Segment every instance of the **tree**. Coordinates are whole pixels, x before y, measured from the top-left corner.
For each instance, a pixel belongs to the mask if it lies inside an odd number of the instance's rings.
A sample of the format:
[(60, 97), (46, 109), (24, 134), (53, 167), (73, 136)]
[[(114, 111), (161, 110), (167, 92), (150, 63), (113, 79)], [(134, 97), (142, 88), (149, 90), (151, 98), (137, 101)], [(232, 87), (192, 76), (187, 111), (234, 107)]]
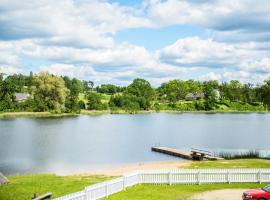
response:
[(113, 96), (112, 96), (109, 102), (109, 105), (112, 110), (119, 108), (129, 112), (130, 113), (134, 113), (139, 110), (140, 110), (140, 97), (137, 97), (133, 95), (126, 94), (122, 95), (121, 94), (117, 94)]
[(134, 79), (132, 83), (128, 86), (124, 93), (127, 95), (132, 95), (139, 98), (138, 99), (138, 100), (141, 108), (145, 110), (149, 109), (151, 105), (151, 101), (155, 98), (155, 92), (150, 83), (147, 81), (143, 79), (137, 78), (138, 79)]
[(52, 110), (58, 113), (63, 112), (65, 108), (65, 102), (66, 98), (69, 93), (69, 90), (65, 87), (65, 83), (63, 79), (54, 75), (49, 74), (48, 72), (42, 72), (33, 77), (34, 93), (34, 99), (39, 103), (37, 104), (43, 105), (41, 109), (42, 111), (51, 110)]
[(16, 89), (16, 85), (9, 79), (5, 79), (1, 78), (0, 85), (0, 111), (2, 111), (11, 110), (13, 107), (15, 97), (14, 96)]
[(217, 101), (217, 95), (216, 90), (218, 89), (219, 85), (218, 81), (212, 80), (211, 81), (207, 81), (203, 82), (203, 90), (205, 97), (206, 102), (205, 100), (204, 106), (205, 110), (213, 110), (215, 106), (215, 102)]
[(98, 93), (94, 92), (90, 92), (87, 94), (87, 98), (88, 102), (87, 105), (87, 109), (92, 110), (99, 110), (106, 109), (106, 105), (101, 102), (101, 95)]
[(27, 86), (27, 79), (28, 77), (21, 74), (15, 74), (13, 75), (7, 76), (5, 79), (6, 82), (9, 82), (13, 84), (14, 86), (15, 92), (23, 92), (24, 88), (24, 86)]
[(75, 78), (71, 79), (69, 77), (65, 76), (63, 78), (65, 82), (65, 86), (69, 89), (70, 92), (68, 96), (67, 97), (65, 105), (66, 107), (66, 112), (74, 112), (78, 113), (80, 112), (79, 95), (83, 90), (83, 83), (79, 80)]
[(112, 84), (102, 84), (101, 86), (97, 88), (97, 92), (101, 93), (114, 94), (118, 92), (119, 91), (118, 87)]
[(88, 92), (88, 91), (93, 89), (94, 85), (94, 82), (92, 81), (84, 81), (86, 80), (82, 81), (83, 85), (83, 90), (84, 92)]
[(258, 88), (257, 92), (265, 107), (269, 110), (270, 110), (270, 77), (269, 79), (265, 81), (263, 85), (260, 85), (262, 86)]

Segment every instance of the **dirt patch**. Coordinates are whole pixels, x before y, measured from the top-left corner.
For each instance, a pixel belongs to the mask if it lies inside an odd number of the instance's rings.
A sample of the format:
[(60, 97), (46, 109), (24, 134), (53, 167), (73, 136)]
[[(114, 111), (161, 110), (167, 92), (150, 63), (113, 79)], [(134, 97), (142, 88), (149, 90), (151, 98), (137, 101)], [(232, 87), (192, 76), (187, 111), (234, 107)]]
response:
[(245, 190), (248, 190), (246, 189), (223, 189), (221, 190), (217, 190), (200, 193), (190, 198), (190, 200), (240, 200), (242, 199), (242, 195)]

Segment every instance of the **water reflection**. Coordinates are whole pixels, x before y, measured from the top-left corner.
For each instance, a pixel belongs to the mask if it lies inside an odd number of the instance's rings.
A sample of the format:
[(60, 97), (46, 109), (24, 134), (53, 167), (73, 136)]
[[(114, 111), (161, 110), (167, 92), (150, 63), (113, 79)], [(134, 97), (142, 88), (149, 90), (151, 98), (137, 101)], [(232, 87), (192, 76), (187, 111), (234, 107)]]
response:
[[(229, 150), (235, 151), (242, 150), (265, 150), (269, 149), (270, 114), (264, 114), (167, 114), (161, 113), (159, 114), (123, 115), (112, 115), (86, 116), (62, 118), (49, 118), (29, 119), (31, 118), (6, 119), (0, 120), (0, 171), (7, 173), (36, 172), (79, 171), (104, 168), (114, 165), (155, 161), (177, 160), (179, 159), (156, 153), (150, 151), (151, 146), (158, 144), (172, 147), (189, 149), (190, 147), (212, 150), (212, 151)], [(269, 154), (265, 151), (265, 155)]]

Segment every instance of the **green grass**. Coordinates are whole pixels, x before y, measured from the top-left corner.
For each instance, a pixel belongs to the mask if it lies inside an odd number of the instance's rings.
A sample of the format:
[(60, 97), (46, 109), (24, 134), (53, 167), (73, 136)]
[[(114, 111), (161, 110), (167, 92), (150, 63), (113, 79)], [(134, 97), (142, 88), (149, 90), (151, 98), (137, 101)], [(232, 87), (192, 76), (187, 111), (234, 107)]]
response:
[[(35, 192), (42, 194), (49, 192), (53, 192), (53, 197), (56, 197), (71, 193), (80, 191), (86, 186), (113, 178), (114, 177), (96, 176), (58, 176), (51, 174), (25, 174), (27, 175), (9, 176), (10, 184), (0, 186), (0, 200), (29, 200)], [(121, 193), (113, 195), (109, 199), (115, 200), (130, 199), (154, 199), (158, 200), (160, 199), (171, 200), (184, 199), (196, 193), (215, 189), (234, 188), (252, 188), (260, 187), (263, 185), (255, 184), (225, 184), (195, 185), (175, 185), (171, 186), (165, 185), (147, 185), (145, 184), (132, 187)], [(270, 168), (270, 160), (262, 159), (239, 159), (237, 160), (207, 161), (200, 162), (198, 161), (189, 162), (186, 168)]]
[[(241, 188), (245, 189), (250, 188), (260, 188), (266, 185), (264, 184), (215, 184), (193, 185), (157, 185), (143, 184), (139, 185), (129, 188), (122, 192), (109, 196), (108, 200), (127, 200), (125, 199), (134, 200), (184, 200), (189, 198), (197, 193), (213, 190), (222, 189), (233, 189), (237, 188), (241, 189)], [(241, 197), (238, 198), (241, 199)]]
[(234, 160), (228, 160), (210, 161), (201, 161), (203, 162), (195, 161), (191, 162), (189, 166), (185, 167), (188, 168), (270, 168), (270, 159), (238, 159)]
[(42, 117), (61, 117), (72, 116), (76, 116), (79, 114), (71, 113), (62, 113), (58, 114), (47, 112), (5, 112), (1, 113), (0, 111), (0, 119), (3, 118), (10, 118), (27, 117), (33, 117), (37, 118)]
[(260, 158), (260, 152), (255, 150), (251, 150), (247, 152), (238, 152), (234, 153), (230, 152), (220, 152), (218, 156), (224, 158), (228, 160), (233, 159), (243, 159), (247, 158), (249, 159)]
[(39, 193), (40, 195), (44, 194), (48, 192), (52, 192), (54, 197), (56, 197), (75, 192), (81, 191), (84, 187), (95, 183), (104, 181), (113, 177), (97, 176), (58, 176), (51, 174), (31, 174), (27, 175), (12, 176), (8, 177), (11, 183), (4, 185), (0, 186), (0, 200), (28, 200), (32, 197), (35, 192)]

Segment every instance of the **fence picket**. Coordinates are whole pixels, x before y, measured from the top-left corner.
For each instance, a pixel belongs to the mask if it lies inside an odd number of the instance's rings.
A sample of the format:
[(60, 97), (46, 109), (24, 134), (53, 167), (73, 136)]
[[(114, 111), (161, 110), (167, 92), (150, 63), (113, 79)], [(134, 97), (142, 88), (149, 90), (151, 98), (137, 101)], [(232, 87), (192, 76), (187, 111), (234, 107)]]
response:
[(176, 170), (151, 170), (136, 172), (130, 174), (126, 174), (125, 176), (101, 183), (95, 184), (87, 187), (81, 191), (56, 198), (55, 200), (96, 200), (102, 198), (107, 197), (112, 194), (119, 192), (125, 189), (134, 185), (142, 183), (157, 184), (166, 184), (170, 185), (175, 184), (194, 184), (217, 183), (257, 183), (265, 183), (270, 182), (270, 169), (180, 169)]

